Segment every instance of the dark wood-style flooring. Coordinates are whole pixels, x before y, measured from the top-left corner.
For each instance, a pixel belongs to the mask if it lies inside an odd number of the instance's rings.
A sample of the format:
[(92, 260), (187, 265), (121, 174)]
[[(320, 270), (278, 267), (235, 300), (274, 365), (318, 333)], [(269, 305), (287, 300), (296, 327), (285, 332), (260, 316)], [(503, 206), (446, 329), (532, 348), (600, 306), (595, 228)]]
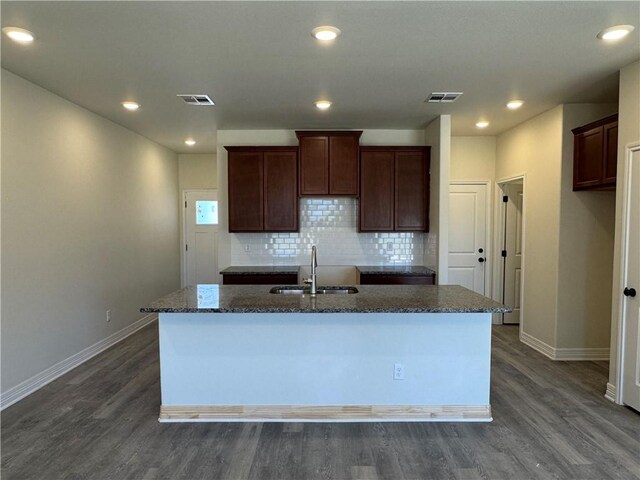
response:
[(490, 423), (357, 423), (350, 424), (288, 423), (217, 423), (161, 424), (157, 422), (159, 406), (159, 375), (157, 325), (153, 324), (11, 407), (2, 412), (2, 479), (119, 479), (441, 479), (640, 479), (640, 414), (603, 399), (608, 369), (607, 362), (553, 362), (519, 342), (516, 327), (495, 326), (493, 335), (492, 402), (494, 421)]

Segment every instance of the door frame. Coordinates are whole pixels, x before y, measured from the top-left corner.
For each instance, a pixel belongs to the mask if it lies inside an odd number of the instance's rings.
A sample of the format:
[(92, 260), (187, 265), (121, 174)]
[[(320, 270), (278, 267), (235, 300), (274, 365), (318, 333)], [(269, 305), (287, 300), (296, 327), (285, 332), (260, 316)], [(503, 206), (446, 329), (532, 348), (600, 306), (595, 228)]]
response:
[(187, 224), (186, 220), (187, 194), (192, 193), (215, 193), (217, 196), (218, 190), (216, 189), (184, 189), (181, 193), (180, 220), (181, 224), (180, 233), (180, 280), (181, 288), (185, 288), (186, 276), (186, 268), (187, 264), (186, 253)]
[(626, 336), (626, 306), (625, 297), (619, 293), (626, 284), (628, 271), (627, 267), (628, 255), (628, 241), (630, 217), (629, 210), (632, 177), (629, 175), (633, 152), (640, 151), (640, 142), (634, 142), (626, 145), (625, 152), (623, 180), (621, 234), (618, 285), (618, 292), (614, 292), (618, 297), (618, 301), (617, 354), (616, 359), (617, 367), (616, 380), (615, 403), (623, 405), (623, 396), (624, 352), (624, 348)]
[[(520, 298), (520, 310), (519, 339), (522, 335), (525, 321), (524, 294), (525, 290), (526, 248), (526, 213), (527, 209), (526, 178), (526, 172), (516, 175), (495, 180), (496, 184), (494, 201), (495, 201), (494, 246), (496, 252), (502, 252), (504, 235), (506, 206), (502, 199), (504, 194), (503, 185), (521, 180), (523, 188), (522, 223), (522, 248), (521, 271)], [(492, 262), (493, 278), (493, 295), (492, 297), (495, 301), (502, 302), (504, 281), (504, 261), (501, 255), (495, 255)], [(502, 315), (498, 321), (493, 323), (502, 324)]]
[[(492, 237), (492, 211), (491, 207), (492, 187), (492, 181), (488, 180), (451, 180), (448, 186), (457, 185), (484, 185), (486, 188), (485, 213), (485, 257), (489, 258), (493, 258)], [(492, 270), (490, 264), (486, 264), (484, 277), (485, 285), (485, 291), (488, 297), (493, 297)], [(447, 212), (447, 219), (449, 215)]]

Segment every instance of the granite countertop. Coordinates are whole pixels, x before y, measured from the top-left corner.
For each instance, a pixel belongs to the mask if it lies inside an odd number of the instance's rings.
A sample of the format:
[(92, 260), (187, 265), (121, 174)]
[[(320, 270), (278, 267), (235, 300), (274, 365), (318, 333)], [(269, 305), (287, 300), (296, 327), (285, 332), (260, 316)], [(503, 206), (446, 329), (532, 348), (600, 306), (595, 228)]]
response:
[(411, 276), (426, 276), (435, 275), (435, 271), (424, 266), (410, 265), (391, 265), (387, 266), (356, 266), (356, 268), (361, 274), (372, 275), (388, 275)]
[(318, 295), (312, 298), (308, 295), (278, 295), (269, 293), (271, 286), (253, 285), (199, 285), (184, 288), (159, 299), (142, 308), (140, 312), (151, 313), (342, 313), (500, 313), (511, 312), (510, 308), (460, 286), (398, 285), (358, 285), (359, 294)]
[(225, 275), (263, 275), (286, 274), (298, 274), (300, 267), (296, 265), (290, 266), (282, 265), (284, 266), (231, 266), (221, 271), (220, 274)]

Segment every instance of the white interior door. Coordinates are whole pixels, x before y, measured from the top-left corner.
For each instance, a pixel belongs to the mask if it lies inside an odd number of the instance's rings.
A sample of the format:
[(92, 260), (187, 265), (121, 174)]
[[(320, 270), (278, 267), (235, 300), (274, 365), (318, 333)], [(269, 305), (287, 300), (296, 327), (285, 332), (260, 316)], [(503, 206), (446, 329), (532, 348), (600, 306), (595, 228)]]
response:
[(640, 177), (640, 146), (630, 152), (631, 157), (628, 172), (629, 178), (626, 191), (625, 219), (627, 234), (625, 249), (626, 265), (624, 276), (623, 292), (624, 297), (622, 314), (624, 319), (623, 362), (623, 386), (622, 402), (640, 411), (640, 329), (639, 325), (640, 315)]
[(485, 275), (487, 266), (486, 249), (488, 244), (486, 236), (487, 202), (487, 184), (450, 184), (449, 217), (448, 283), (461, 285), (482, 295), (486, 295)]
[(186, 191), (185, 196), (185, 210), (184, 214), (185, 234), (184, 256), (185, 274), (185, 285), (208, 284), (219, 283), (218, 258), (217, 248), (218, 238), (218, 204), (216, 191)]
[(503, 314), (503, 324), (520, 324), (522, 273), (522, 249), (523, 239), (522, 235), (523, 189), (523, 184), (508, 184), (503, 189), (508, 200), (506, 204), (504, 246), (502, 254), (504, 258), (504, 274), (503, 303), (512, 307), (512, 313)]

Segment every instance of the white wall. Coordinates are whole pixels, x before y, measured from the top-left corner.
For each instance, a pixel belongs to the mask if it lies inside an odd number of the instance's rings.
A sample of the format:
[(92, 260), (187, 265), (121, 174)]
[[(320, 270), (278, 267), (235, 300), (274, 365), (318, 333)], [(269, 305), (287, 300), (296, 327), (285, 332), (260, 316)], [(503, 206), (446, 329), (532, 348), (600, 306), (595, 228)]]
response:
[(496, 173), (496, 182), (526, 173), (525, 194), (525, 216), (524, 220), (525, 240), (525, 268), (523, 281), (525, 290), (523, 309), (522, 331), (549, 345), (554, 346), (556, 342), (556, 327), (559, 251), (560, 195), (562, 146), (562, 106), (558, 106), (519, 125), (497, 136)]
[[(452, 136), (451, 141), (450, 183), (469, 181), (488, 181), (487, 189), (488, 203), (487, 212), (486, 251), (488, 259), (487, 266), (493, 265), (496, 259), (494, 253), (494, 241), (493, 236), (494, 214), (493, 201), (495, 193), (496, 141), (496, 136)], [(493, 284), (493, 269), (489, 268), (485, 275), (486, 287), (486, 295), (496, 299), (496, 290)], [(494, 314), (495, 323), (501, 323), (502, 314)]]
[[(65, 100), (2, 69), (2, 234), (2, 354), (2, 394), (20, 383), (124, 328), (143, 316), (138, 310), (144, 304), (179, 287), (178, 192), (178, 167), (176, 154), (130, 131)], [(105, 322), (106, 309), (112, 309), (112, 322)]]
[(425, 144), (431, 146), (430, 208), (430, 228), (425, 240), (424, 265), (437, 271), (436, 280), (438, 284), (448, 284), (448, 221), (449, 199), (449, 173), (451, 157), (451, 115), (441, 115), (429, 124), (425, 130)]
[(451, 148), (450, 181), (479, 180), (487, 180), (492, 182), (495, 180), (496, 154), (496, 136), (453, 136), (451, 139)]
[(621, 292), (624, 287), (620, 282), (621, 245), (622, 225), (622, 185), (626, 178), (625, 160), (625, 149), (626, 145), (640, 141), (640, 62), (636, 62), (620, 70), (619, 109), (618, 150), (617, 182), (618, 186), (616, 193), (615, 247), (613, 267), (612, 298), (611, 344), (609, 381), (612, 385), (617, 386), (618, 364), (618, 320), (620, 304)]
[[(258, 234), (228, 234), (227, 152), (224, 147), (229, 146), (256, 145), (297, 146), (298, 141), (294, 130), (219, 130), (217, 134), (218, 146), (217, 153), (219, 206), (220, 210), (219, 251), (219, 266), (223, 269), (233, 264), (255, 265), (268, 264), (308, 264), (308, 248), (313, 237), (323, 239), (324, 245), (319, 243), (319, 259), (324, 258), (332, 265), (352, 265), (365, 263), (378, 264), (386, 261), (388, 257), (387, 252), (375, 252), (374, 244), (392, 242), (396, 257), (403, 263), (420, 263), (422, 259), (422, 233), (411, 234), (411, 238), (402, 237), (398, 234), (392, 238), (356, 233), (356, 219), (354, 215), (345, 215), (339, 223), (341, 237), (329, 238), (320, 234), (323, 225), (306, 221), (301, 216), (301, 232), (297, 234)], [(360, 140), (360, 145), (425, 145), (423, 130), (364, 130)], [(342, 200), (335, 204), (348, 212), (353, 210), (354, 201)], [(280, 242), (280, 239), (291, 244), (291, 248), (274, 248), (270, 242)], [(319, 209), (318, 205), (304, 203), (301, 214), (308, 210)], [(326, 218), (326, 227), (332, 225), (336, 227), (335, 219)], [(407, 249), (398, 246), (406, 241), (411, 245)], [(250, 244), (250, 252), (245, 252), (243, 247)]]
[(616, 105), (575, 104), (559, 106), (497, 136), (496, 181), (525, 174), (525, 239), (524, 298), (522, 324), (522, 332), (556, 350), (558, 354), (594, 349), (590, 352), (600, 352), (608, 347), (610, 291), (612, 268), (614, 195), (610, 192), (573, 192), (573, 136), (571, 129), (616, 112)]
[(179, 196), (178, 200), (179, 218), (179, 229), (180, 243), (179, 247), (181, 267), (181, 284), (184, 285), (184, 258), (182, 254), (183, 248), (182, 246), (186, 244), (184, 237), (184, 220), (185, 208), (183, 203), (185, 190), (194, 190), (217, 189), (217, 167), (216, 154), (178, 154), (178, 188)]
[(213, 189), (217, 188), (217, 169), (216, 154), (178, 154), (178, 160), (179, 178), (178, 182), (180, 192), (189, 189)]
[(615, 209), (615, 192), (573, 191), (573, 134), (570, 130), (617, 112), (617, 105), (568, 104), (563, 106), (562, 154), (560, 208), (558, 303), (556, 348), (608, 348), (610, 339), (611, 293), (614, 244)]

